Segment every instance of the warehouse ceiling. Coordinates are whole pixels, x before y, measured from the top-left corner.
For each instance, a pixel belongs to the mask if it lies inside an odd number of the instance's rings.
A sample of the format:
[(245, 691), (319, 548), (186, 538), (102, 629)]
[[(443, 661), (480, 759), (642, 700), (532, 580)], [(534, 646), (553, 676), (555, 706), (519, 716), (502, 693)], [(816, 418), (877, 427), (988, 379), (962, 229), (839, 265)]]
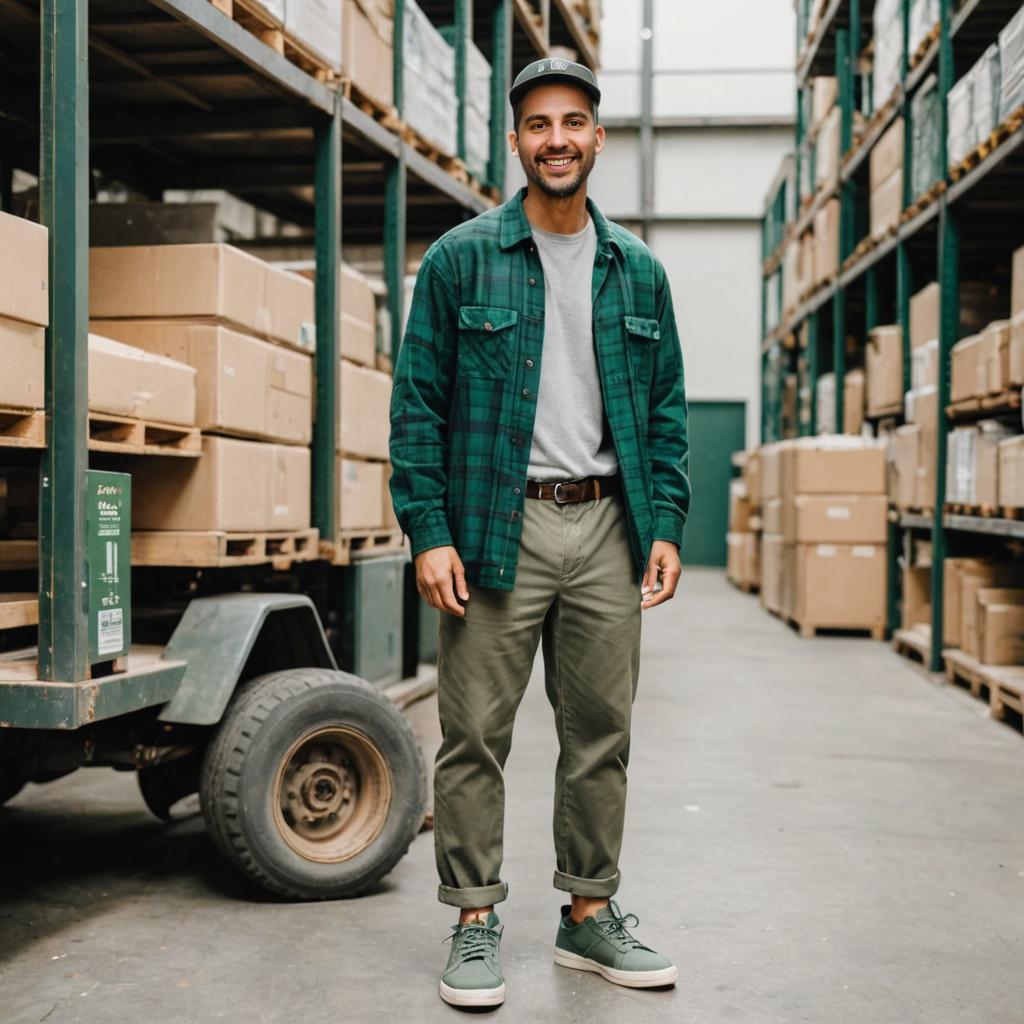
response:
[[(165, 189), (224, 189), (289, 222), (309, 230), (313, 222), (313, 125), (327, 115), (229, 52), (215, 40), (147, 0), (90, 0), (90, 61), (91, 161), (93, 168), (148, 198), (159, 199)], [(0, 0), (0, 160), (31, 173), (38, 173), (39, 48), (39, 4), (30, 0)], [(346, 124), (343, 148), (343, 231), (346, 241), (376, 243), (383, 238), (384, 180), (390, 158), (372, 140)], [(435, 237), (464, 218), (464, 211), (455, 201), (409, 174), (407, 229), (411, 239)], [(327, 93), (315, 82), (311, 90), (322, 98)]]

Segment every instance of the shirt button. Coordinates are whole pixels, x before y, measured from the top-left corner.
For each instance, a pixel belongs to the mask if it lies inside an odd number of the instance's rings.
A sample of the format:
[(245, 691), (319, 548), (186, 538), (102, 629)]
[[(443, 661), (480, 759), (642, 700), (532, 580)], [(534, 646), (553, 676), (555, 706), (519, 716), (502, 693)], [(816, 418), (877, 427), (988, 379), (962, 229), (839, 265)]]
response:
[(534, 361), (530, 358), (526, 359), (526, 367), (532, 369), (534, 366)]
[(520, 516), (519, 512), (513, 511), (511, 515), (512, 520), (518, 520)]
[(521, 492), (521, 488), (519, 487), (515, 487), (514, 490), (514, 494), (518, 496)]
[(484, 330), (488, 332), (493, 331), (493, 326), (491, 322), (485, 322), (484, 326)]
[(523, 397), (528, 398), (531, 396), (531, 391), (528, 389), (523, 389), (522, 392)]
[(530, 286), (535, 286), (537, 282), (536, 283), (536, 279), (531, 277), (528, 282)]

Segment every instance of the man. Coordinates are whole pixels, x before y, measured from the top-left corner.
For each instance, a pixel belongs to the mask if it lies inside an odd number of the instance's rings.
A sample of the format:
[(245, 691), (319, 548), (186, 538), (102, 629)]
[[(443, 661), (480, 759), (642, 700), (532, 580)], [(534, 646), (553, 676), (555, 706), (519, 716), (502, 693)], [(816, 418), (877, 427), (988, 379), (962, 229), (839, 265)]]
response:
[(625, 802), (631, 707), (639, 670), (640, 613), (672, 598), (680, 574), (679, 547), (688, 507), (686, 412), (681, 352), (665, 272), (638, 238), (606, 220), (586, 195), (586, 182), (605, 137), (596, 117), (600, 94), (593, 74), (583, 65), (544, 59), (521, 71), (510, 93), (515, 125), (508, 138), (530, 184), (506, 204), (448, 232), (428, 250), (418, 276), (404, 343), (397, 362), (392, 414), (393, 505), (411, 543), (420, 595), (441, 611), (438, 699), (443, 740), (435, 765), (435, 843), (441, 902), (461, 908), (439, 993), (454, 1006), (494, 1006), (504, 1001), (496, 905), (508, 892), (500, 878), (504, 808), (503, 766), (509, 752), (514, 718), (542, 641), (547, 693), (554, 710), (560, 746), (554, 806), (555, 887), (572, 894), (558, 925), (554, 961), (633, 988), (672, 984), (679, 974), (672, 962), (634, 939), (635, 915), (622, 915), (615, 902)]

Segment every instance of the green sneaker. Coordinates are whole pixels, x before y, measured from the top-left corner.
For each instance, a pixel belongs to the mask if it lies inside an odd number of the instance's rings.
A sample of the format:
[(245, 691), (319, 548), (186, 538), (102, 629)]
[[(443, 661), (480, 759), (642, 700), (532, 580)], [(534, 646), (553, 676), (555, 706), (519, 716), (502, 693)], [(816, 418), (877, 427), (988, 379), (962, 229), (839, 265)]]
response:
[(440, 996), (446, 1002), (455, 1006), (477, 1007), (502, 1005), (505, 995), (505, 986), (499, 963), (499, 946), (502, 929), (496, 914), (490, 911), (486, 924), (473, 923), (452, 926), (453, 933), (449, 938), (452, 942), (449, 958), (440, 981)]
[(617, 904), (613, 900), (594, 916), (588, 917), (580, 924), (575, 924), (570, 917), (571, 906), (562, 906), (562, 917), (556, 938), (554, 959), (556, 964), (574, 969), (598, 973), (608, 981), (627, 987), (641, 988), (673, 985), (678, 977), (678, 969), (669, 959), (645, 946), (629, 933), (628, 927), (638, 927), (639, 921), (634, 914), (622, 915)]

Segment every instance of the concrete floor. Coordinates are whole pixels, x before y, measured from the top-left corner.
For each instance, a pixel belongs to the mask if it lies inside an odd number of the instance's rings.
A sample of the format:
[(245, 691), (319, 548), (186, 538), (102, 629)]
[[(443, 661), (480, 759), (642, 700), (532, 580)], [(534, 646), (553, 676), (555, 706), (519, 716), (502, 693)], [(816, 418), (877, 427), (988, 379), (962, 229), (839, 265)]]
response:
[[(854, 639), (801, 640), (713, 572), (689, 571), (679, 600), (649, 616), (634, 732), (631, 794), (620, 904), (641, 917), (640, 938), (678, 958), (681, 983), (672, 991), (634, 992), (552, 965), (550, 952), (560, 899), (553, 889), (549, 818), (555, 735), (539, 677), (522, 708), (510, 764), (504, 955), (509, 994), (500, 1016), (514, 1022), (823, 1022), (1018, 1024), (1024, 1017), (1024, 787), (1024, 736), (986, 718), (984, 707), (959, 690), (943, 687), (878, 643)], [(195, 816), (166, 828), (146, 815), (132, 777), (96, 770), (28, 790), (0, 813), (0, 1021), (7, 1024), (239, 1022), (301, 1024), (455, 1020), (435, 993), (451, 912), (436, 903), (431, 835), (424, 834), (377, 892), (360, 900), (318, 905), (282, 905), (249, 890), (216, 856)]]

